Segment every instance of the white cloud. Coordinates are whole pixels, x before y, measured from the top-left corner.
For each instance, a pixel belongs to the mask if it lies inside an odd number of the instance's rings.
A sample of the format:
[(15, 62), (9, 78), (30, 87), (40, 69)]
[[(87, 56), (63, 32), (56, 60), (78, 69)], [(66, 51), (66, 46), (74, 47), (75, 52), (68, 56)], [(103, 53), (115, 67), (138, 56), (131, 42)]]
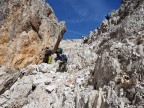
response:
[(78, 12), (79, 15), (83, 17), (87, 16), (88, 14), (88, 10), (86, 9), (79, 9)]
[(88, 18), (76, 19), (70, 19), (66, 20), (66, 23), (72, 23), (76, 24), (77, 23), (90, 22), (99, 22), (99, 19), (98, 19), (94, 17), (86, 17)]
[(78, 0), (80, 1), (76, 0), (66, 0), (66, 4), (67, 2), (70, 7), (71, 5), (71, 7), (76, 14), (78, 18), (76, 19), (68, 19), (67, 22), (70, 23), (81, 23), (87, 21), (89, 21), (98, 22), (104, 18), (104, 15), (105, 17), (107, 13), (107, 9), (109, 6), (104, 3), (106, 2), (99, 0)]
[(103, 15), (104, 11), (103, 13), (103, 10), (106, 10), (108, 6), (103, 2), (99, 0), (78, 0), (80, 1), (76, 0), (67, 0), (64, 2), (68, 3), (69, 7), (70, 5), (71, 7), (78, 16), (81, 17), (94, 16), (95, 18), (96, 15), (99, 16)]

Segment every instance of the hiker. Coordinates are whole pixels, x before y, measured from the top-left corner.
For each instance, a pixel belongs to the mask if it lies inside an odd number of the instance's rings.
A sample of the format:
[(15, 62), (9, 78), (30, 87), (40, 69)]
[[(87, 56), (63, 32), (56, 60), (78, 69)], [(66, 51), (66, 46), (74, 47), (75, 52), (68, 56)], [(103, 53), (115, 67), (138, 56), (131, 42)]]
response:
[(44, 63), (52, 64), (52, 57), (51, 54), (52, 56), (52, 51), (47, 47), (46, 46), (45, 52)]
[(67, 71), (67, 63), (68, 59), (66, 55), (62, 54), (61, 53), (60, 57), (59, 61), (60, 59), (59, 66), (59, 70), (58, 71), (62, 72)]
[(33, 92), (36, 88), (36, 85), (33, 84), (32, 86), (32, 90)]
[(63, 49), (62, 48), (58, 48), (55, 53), (56, 53), (57, 57), (56, 56), (55, 61), (59, 61), (57, 60), (61, 61), (59, 63), (59, 67), (57, 71), (61, 72), (66, 71), (67, 71), (67, 63), (68, 59), (66, 55), (64, 54), (63, 53)]
[(55, 53), (56, 53), (57, 57), (56, 56), (55, 61), (60, 60), (60, 56), (63, 52), (63, 49), (62, 48), (58, 48)]
[(90, 31), (89, 38), (90, 39), (92, 39), (94, 36), (94, 32)]
[(108, 20), (111, 18), (110, 14), (106, 14), (108, 15), (104, 17)]
[(82, 36), (83, 40), (83, 43), (87, 43), (88, 42), (88, 38), (86, 36)]

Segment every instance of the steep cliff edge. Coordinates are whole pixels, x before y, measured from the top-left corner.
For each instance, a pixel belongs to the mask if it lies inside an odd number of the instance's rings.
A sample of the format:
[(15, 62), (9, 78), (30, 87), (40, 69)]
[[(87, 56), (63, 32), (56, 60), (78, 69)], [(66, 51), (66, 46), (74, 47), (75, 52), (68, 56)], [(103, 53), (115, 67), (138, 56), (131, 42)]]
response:
[(30, 64), (37, 64), (42, 62), (43, 56), (43, 52), (46, 46), (47, 47), (51, 48), (57, 47), (66, 29), (64, 23), (65, 22), (62, 22), (58, 23), (57, 19), (53, 11), (50, 6), (46, 4), (44, 0), (1, 0), (0, 3), (0, 65), (6, 65), (12, 67), (18, 68), (25, 67)]

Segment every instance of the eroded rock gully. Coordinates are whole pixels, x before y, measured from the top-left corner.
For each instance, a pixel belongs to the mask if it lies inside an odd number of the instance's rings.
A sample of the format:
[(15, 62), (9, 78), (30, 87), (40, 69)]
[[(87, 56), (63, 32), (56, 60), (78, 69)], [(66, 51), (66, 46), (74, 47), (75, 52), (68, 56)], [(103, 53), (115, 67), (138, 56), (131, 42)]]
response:
[[(13, 69), (9, 69), (4, 66), (0, 68), (0, 78), (1, 76), (0, 85), (0, 107), (3, 108), (144, 108), (144, 27), (144, 18), (144, 0), (123, 0), (120, 9), (115, 11), (111, 12), (111, 18), (108, 20), (104, 20), (98, 29), (90, 33), (88, 41), (88, 44), (83, 44), (81, 40), (63, 40), (60, 44), (61, 47), (64, 48), (64, 53), (69, 57), (68, 64), (68, 72), (57, 72), (58, 62), (54, 62), (50, 65), (44, 63), (36, 65), (28, 65), (27, 67), (17, 70)], [(5, 84), (12, 79), (15, 83)], [(17, 75), (17, 80), (14, 79)], [(35, 30), (38, 28), (34, 28)]]

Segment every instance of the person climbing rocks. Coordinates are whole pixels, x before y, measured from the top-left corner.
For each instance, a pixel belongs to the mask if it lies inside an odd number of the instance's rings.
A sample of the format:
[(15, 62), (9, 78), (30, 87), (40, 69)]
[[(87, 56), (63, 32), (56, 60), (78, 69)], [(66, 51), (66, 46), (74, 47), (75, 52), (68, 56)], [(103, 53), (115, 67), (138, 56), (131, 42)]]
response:
[(108, 14), (104, 17), (108, 20), (111, 18), (110, 14)]
[(62, 72), (67, 71), (67, 65), (68, 57), (64, 54), (63, 53), (63, 49), (62, 48), (58, 48), (55, 53), (56, 53), (57, 57), (55, 58), (55, 62), (59, 60), (59, 67), (57, 71)]
[(62, 54), (63, 53), (63, 49), (62, 48), (58, 48), (56, 52), (57, 53)]
[(46, 46), (45, 52), (44, 63), (52, 64), (52, 51), (47, 47)]
[(56, 53), (57, 57), (56, 56), (55, 61), (60, 60), (60, 56), (63, 52), (63, 49), (62, 48), (58, 48), (55, 53)]
[(36, 85), (33, 84), (32, 86), (32, 90), (33, 92), (36, 88)]
[(65, 71), (66, 73), (67, 69), (67, 64), (68, 58), (65, 54), (61, 54), (60, 57), (59, 61), (60, 59), (59, 66), (59, 67), (58, 71), (63, 72)]
[(88, 37), (84, 36), (82, 36), (83, 40), (83, 43), (87, 43), (88, 41)]

